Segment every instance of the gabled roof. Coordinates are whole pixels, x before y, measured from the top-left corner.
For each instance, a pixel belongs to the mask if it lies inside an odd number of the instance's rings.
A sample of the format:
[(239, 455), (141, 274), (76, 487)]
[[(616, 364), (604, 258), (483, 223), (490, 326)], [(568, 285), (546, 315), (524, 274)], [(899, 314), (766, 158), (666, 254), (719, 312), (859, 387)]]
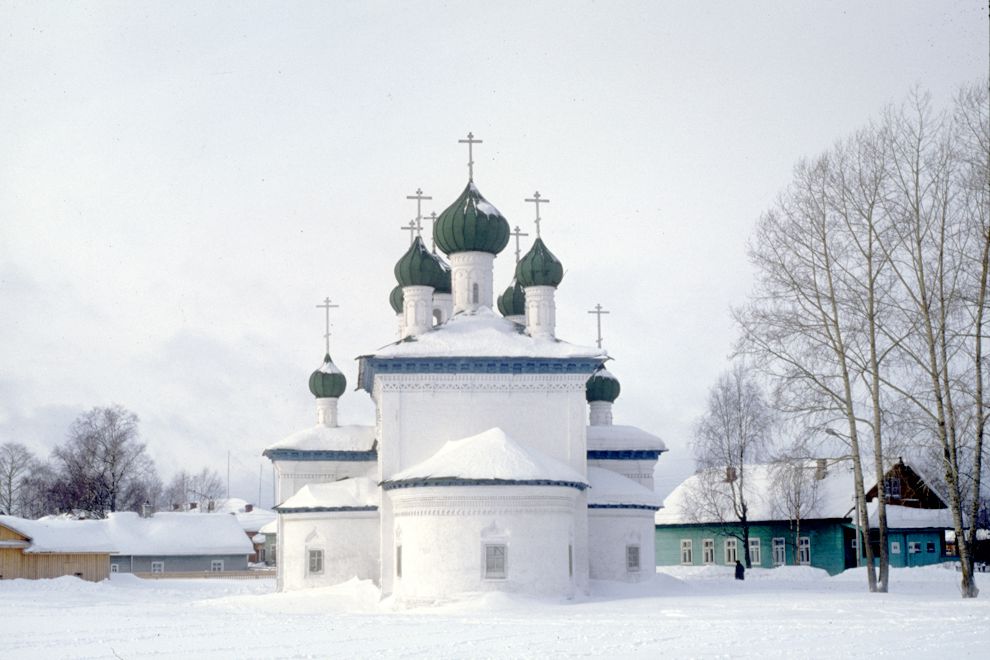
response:
[(49, 518), (38, 520), (29, 520), (12, 516), (0, 515), (0, 524), (28, 539), (28, 545), (24, 549), (24, 553), (110, 553), (115, 551), (116, 547), (109, 537), (104, 520), (75, 520), (59, 518)]
[(207, 513), (161, 512), (145, 519), (132, 512), (119, 512), (110, 514), (105, 522), (111, 542), (119, 554), (139, 556), (162, 555), (185, 556), (192, 555), (249, 554), (253, 552), (253, 546), (235, 517), (227, 513)]
[[(888, 529), (952, 529), (954, 525), (950, 510), (946, 508), (926, 509), (887, 504), (886, 508), (887, 524)], [(870, 525), (875, 527), (878, 523), (878, 504), (876, 500), (867, 504)]]

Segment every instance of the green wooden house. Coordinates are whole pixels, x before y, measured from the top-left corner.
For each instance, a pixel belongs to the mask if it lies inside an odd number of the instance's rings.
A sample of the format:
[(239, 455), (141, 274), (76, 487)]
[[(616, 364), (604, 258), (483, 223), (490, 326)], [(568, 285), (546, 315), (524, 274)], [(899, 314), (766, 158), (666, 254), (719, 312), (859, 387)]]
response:
[[(853, 475), (849, 462), (820, 459), (801, 463), (746, 465), (739, 475), (734, 469), (701, 471), (684, 481), (665, 499), (664, 506), (656, 515), (656, 565), (733, 565), (737, 559), (744, 562), (743, 533), (735, 510), (739, 492), (745, 495), (750, 523), (748, 543), (751, 565), (768, 568), (784, 565), (807, 565), (823, 569), (833, 575), (863, 563), (859, 529), (854, 520)], [(913, 566), (931, 564), (953, 558), (946, 555), (945, 532), (951, 520), (941, 498), (931, 490), (917, 472), (899, 461), (885, 476), (889, 530), (888, 547), (892, 566)], [(876, 486), (868, 494), (871, 520), (876, 521)]]

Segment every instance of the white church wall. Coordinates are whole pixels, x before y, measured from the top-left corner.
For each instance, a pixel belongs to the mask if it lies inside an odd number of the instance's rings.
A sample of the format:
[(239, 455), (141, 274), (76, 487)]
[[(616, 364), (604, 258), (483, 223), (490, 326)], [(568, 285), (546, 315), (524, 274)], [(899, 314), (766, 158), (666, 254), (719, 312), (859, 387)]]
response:
[[(284, 591), (334, 585), (354, 578), (379, 580), (379, 528), (377, 511), (366, 512), (346, 512), (281, 514), (278, 538), (278, 559), (279, 589)], [(322, 551), (321, 569), (315, 573), (310, 570), (310, 550)]]
[[(590, 578), (595, 579), (632, 582), (651, 580), (655, 574), (654, 529), (654, 511), (641, 509), (592, 509), (588, 510), (590, 562)], [(628, 547), (637, 547), (639, 556), (639, 570), (630, 570), (627, 563), (627, 551)]]
[[(561, 487), (512, 486), (466, 486), (398, 489), (387, 492), (393, 506), (393, 547), (389, 549), (390, 563), (382, 569), (390, 575), (389, 590), (404, 601), (430, 601), (470, 592), (504, 591), (541, 595), (572, 595), (576, 589), (584, 589), (587, 575), (586, 551), (575, 548), (578, 540), (584, 541), (583, 501), (578, 490)], [(485, 545), (505, 546), (505, 578), (485, 578)], [(397, 576), (396, 549), (401, 545), (401, 577)]]
[(363, 476), (369, 476), (370, 471), (374, 477), (375, 463), (370, 461), (300, 461), (278, 460), (274, 462), (276, 478), (276, 504), (282, 503), (295, 494), (304, 486), (309, 483), (321, 483), (337, 481), (342, 479)]
[(586, 461), (589, 467), (598, 467), (618, 473), (642, 485), (648, 489), (654, 492), (654, 470), (657, 461), (653, 459), (643, 460), (611, 460), (594, 459)]

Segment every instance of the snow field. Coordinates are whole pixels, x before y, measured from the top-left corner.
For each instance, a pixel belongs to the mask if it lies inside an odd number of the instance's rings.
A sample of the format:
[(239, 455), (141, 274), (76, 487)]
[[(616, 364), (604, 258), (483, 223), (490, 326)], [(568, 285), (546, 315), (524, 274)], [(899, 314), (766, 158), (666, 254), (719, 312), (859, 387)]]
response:
[(0, 582), (0, 634), (5, 658), (199, 658), (415, 657), (448, 658), (505, 657), (833, 657), (985, 657), (990, 640), (990, 574), (977, 575), (983, 596), (972, 602), (958, 598), (958, 573), (939, 567), (892, 569), (892, 594), (867, 594), (861, 569), (830, 578), (815, 568), (750, 569), (744, 582), (734, 581), (731, 567), (667, 567), (651, 582), (640, 585), (592, 582), (592, 595), (571, 601), (540, 600), (496, 593), (425, 607), (403, 607), (389, 599), (380, 602), (373, 584), (355, 580), (336, 587), (276, 594), (272, 580), (145, 580), (122, 574), (98, 585), (69, 578), (37, 581), (17, 580)]

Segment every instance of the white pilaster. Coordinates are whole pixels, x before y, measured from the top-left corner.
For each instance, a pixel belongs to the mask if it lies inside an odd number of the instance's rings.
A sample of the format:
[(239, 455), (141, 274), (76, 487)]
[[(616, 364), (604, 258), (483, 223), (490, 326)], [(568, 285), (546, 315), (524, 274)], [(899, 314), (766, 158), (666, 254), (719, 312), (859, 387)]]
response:
[(450, 293), (433, 293), (433, 305), (435, 313), (439, 313), (439, 321), (440, 325), (450, 319), (453, 314), (453, 295)]
[(405, 337), (418, 335), (428, 331), (432, 328), (433, 294), (433, 287), (427, 286), (403, 286), (404, 332)]
[(337, 427), (337, 422), (338, 398), (325, 397), (316, 399), (317, 418), (317, 423), (329, 427)]
[(454, 253), (449, 256), (452, 273), (452, 285), (453, 313), (475, 310), (480, 307), (493, 308), (493, 265), (494, 255), (486, 252), (471, 251)]
[(529, 335), (533, 337), (555, 338), (555, 288), (550, 286), (531, 286), (525, 288), (526, 327)]
[(604, 401), (593, 401), (589, 403), (590, 409), (589, 421), (591, 426), (609, 426), (613, 424), (612, 409), (612, 402)]

